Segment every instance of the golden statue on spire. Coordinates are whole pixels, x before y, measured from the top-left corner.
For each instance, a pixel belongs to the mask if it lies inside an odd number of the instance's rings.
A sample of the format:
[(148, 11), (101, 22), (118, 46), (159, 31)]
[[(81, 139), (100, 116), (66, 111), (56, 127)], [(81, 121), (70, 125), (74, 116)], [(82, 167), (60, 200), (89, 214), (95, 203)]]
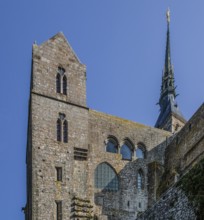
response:
[(167, 22), (170, 23), (170, 9), (168, 7), (166, 14)]

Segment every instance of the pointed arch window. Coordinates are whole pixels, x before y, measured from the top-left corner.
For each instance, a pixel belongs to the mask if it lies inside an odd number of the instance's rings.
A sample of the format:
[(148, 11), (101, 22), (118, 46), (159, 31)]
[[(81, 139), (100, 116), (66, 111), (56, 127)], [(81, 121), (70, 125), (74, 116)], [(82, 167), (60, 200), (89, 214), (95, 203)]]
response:
[(118, 153), (118, 143), (116, 139), (111, 137), (112, 138), (108, 138), (108, 140), (106, 144), (106, 152), (114, 153)]
[(141, 168), (138, 172), (137, 177), (137, 189), (140, 190), (144, 189), (144, 176), (142, 171)]
[(61, 85), (60, 80), (61, 77), (59, 73), (58, 73), (56, 77), (56, 92), (59, 93), (60, 93), (61, 89)]
[(68, 123), (66, 119), (66, 115), (62, 113), (59, 113), (59, 118), (57, 120), (57, 124), (56, 128), (57, 132), (57, 141), (61, 142), (62, 140), (65, 143), (69, 142), (68, 141)]
[(113, 168), (107, 163), (106, 164), (105, 162), (100, 164), (96, 167), (94, 176), (95, 180), (95, 188), (103, 190), (112, 191), (117, 191), (119, 187), (119, 182), (117, 174)]
[(137, 146), (136, 153), (136, 158), (145, 159), (146, 155), (146, 150), (145, 146), (144, 146), (140, 144)]
[(59, 93), (66, 95), (67, 95), (67, 79), (65, 75), (65, 69), (61, 67), (58, 67), (58, 69), (56, 77), (56, 92)]
[(65, 75), (63, 77), (63, 94), (66, 95), (67, 95), (67, 79)]
[(132, 152), (133, 147), (131, 143), (127, 141), (125, 141), (125, 142), (122, 146), (120, 152), (122, 156), (122, 159), (125, 160), (132, 160), (132, 156), (133, 150)]
[(57, 141), (61, 141), (61, 121), (59, 118), (57, 121)]
[(68, 141), (68, 124), (66, 118), (63, 123), (63, 139), (64, 143), (67, 143)]

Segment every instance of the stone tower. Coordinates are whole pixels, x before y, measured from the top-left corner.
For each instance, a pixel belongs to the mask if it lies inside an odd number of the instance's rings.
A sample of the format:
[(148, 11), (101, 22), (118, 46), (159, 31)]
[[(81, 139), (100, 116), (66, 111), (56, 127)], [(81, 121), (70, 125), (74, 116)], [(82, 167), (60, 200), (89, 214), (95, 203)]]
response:
[(171, 64), (170, 43), (170, 12), (168, 9), (167, 14), (167, 34), (166, 45), (165, 58), (165, 62), (163, 71), (162, 78), (161, 92), (159, 101), (160, 109), (160, 114), (155, 125), (155, 127), (169, 131), (173, 133), (178, 131), (179, 129), (183, 127), (186, 121), (183, 116), (180, 110), (176, 101), (176, 92), (174, 82), (174, 72), (173, 65)]
[[(70, 219), (71, 197), (75, 193), (83, 194), (86, 198), (86, 192), (85, 185), (77, 186), (81, 178), (86, 179), (85, 164), (81, 165), (78, 171), (74, 160), (74, 156), (79, 156), (86, 158), (88, 145), (88, 109), (86, 106), (86, 67), (80, 62), (62, 33), (59, 33), (41, 45), (34, 44), (32, 54), (32, 70), (29, 115), (27, 152), (27, 193), (26, 220), (55, 220), (62, 219), (62, 210), (68, 210), (63, 212), (63, 219)], [(74, 147), (78, 147), (80, 151), (76, 151), (74, 155)]]

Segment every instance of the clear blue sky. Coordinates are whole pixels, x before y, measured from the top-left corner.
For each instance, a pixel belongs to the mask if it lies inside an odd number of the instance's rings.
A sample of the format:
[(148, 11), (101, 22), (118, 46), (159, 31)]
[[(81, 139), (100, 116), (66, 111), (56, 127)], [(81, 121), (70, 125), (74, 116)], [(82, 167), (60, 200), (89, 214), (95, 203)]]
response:
[(1, 29), (0, 40), (0, 71), (1, 75), (0, 86), (1, 97), (0, 120), (1, 141), (0, 150), (0, 165), (1, 169), (0, 188), (0, 220), (23, 220), (24, 218), (20, 208), (26, 204), (25, 158), (29, 88), (30, 82), (31, 54), (32, 43), (36, 40), (40, 44), (60, 31), (64, 33), (79, 58), (87, 67), (87, 98), (89, 107), (97, 110), (149, 125), (153, 126), (159, 114), (159, 107), (155, 105), (159, 98), (162, 71), (164, 63), (164, 58), (166, 35), (166, 26), (165, 13), (168, 6), (171, 10), (171, 43), (172, 61), (174, 65), (177, 91), (181, 95), (177, 98), (181, 111), (188, 120), (203, 102), (204, 86), (204, 0), (153, 0), (62, 0), (58, 1), (50, 0), (0, 0), (0, 25)]

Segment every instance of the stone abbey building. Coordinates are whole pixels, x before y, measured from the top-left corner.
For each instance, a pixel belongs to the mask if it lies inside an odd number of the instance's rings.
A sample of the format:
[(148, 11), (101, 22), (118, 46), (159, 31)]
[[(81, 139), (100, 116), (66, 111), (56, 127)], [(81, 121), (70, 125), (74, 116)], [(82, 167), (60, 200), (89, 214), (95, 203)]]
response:
[(204, 106), (203, 104), (187, 123), (176, 103), (176, 93), (174, 83), (174, 71), (172, 67), (170, 52), (169, 12), (167, 12), (167, 34), (165, 58), (162, 80), (161, 93), (159, 101), (160, 111), (155, 127), (151, 127), (103, 113), (88, 108), (86, 102), (86, 66), (81, 63), (62, 33), (59, 33), (41, 45), (33, 44), (32, 63), (27, 150), (26, 162), (27, 166), (27, 203), (24, 209), (26, 220), (69, 220), (96, 219), (100, 220), (173, 219), (186, 220), (203, 219), (204, 189)]

